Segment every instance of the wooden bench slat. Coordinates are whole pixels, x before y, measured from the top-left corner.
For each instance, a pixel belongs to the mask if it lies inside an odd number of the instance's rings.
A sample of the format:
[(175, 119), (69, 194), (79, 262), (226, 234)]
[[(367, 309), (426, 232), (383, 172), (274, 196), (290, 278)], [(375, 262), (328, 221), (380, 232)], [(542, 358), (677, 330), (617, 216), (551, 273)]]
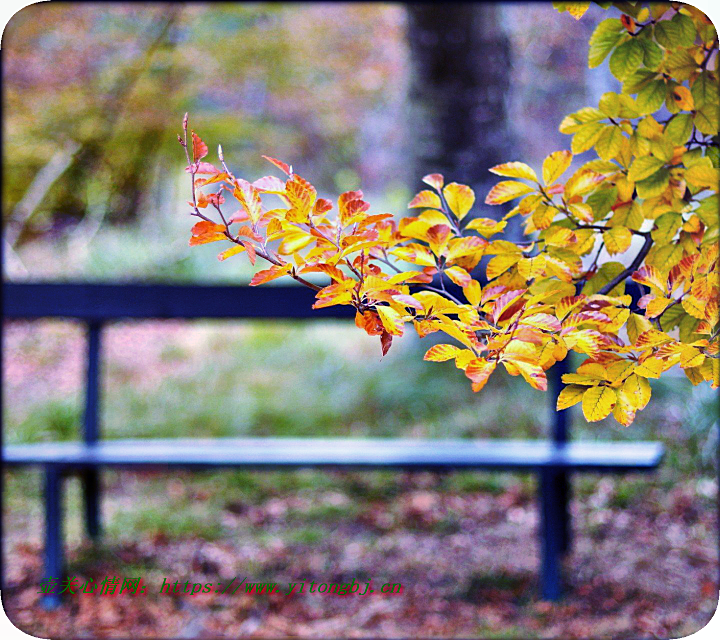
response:
[(443, 440), (315, 438), (226, 438), (209, 440), (187, 439), (161, 439), (103, 440), (94, 445), (72, 442), (9, 445), (4, 448), (4, 458), (7, 465), (51, 464), (143, 467), (160, 466), (185, 467), (241, 467), (264, 468), (315, 467), (453, 469), (535, 469), (545, 467), (559, 467), (585, 471), (598, 470), (606, 471), (651, 470), (658, 466), (663, 456), (663, 445), (656, 442), (608, 443), (590, 442), (574, 442), (558, 446), (547, 440)]

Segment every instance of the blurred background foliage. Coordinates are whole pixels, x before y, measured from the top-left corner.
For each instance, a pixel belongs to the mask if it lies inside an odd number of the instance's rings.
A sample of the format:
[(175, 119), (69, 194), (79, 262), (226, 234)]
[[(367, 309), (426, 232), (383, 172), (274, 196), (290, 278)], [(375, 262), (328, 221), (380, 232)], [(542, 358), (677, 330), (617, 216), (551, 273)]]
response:
[(586, 76), (586, 41), (602, 13), (598, 8), (582, 21), (559, 18), (549, 3), (446, 4), (440, 14), (434, 6), (373, 3), (141, 4), (39, 3), (17, 13), (5, 30), (3, 76), (5, 117), (3, 217), (5, 228), (5, 273), (14, 279), (35, 278), (246, 280), (249, 268), (215, 264), (213, 250), (187, 248), (183, 160), (175, 138), (184, 112), (190, 111), (193, 126), (210, 144), (212, 154), (220, 142), (232, 166), (251, 179), (270, 172), (261, 153), (288, 160), (330, 196), (361, 185), (377, 209), (401, 213), (423, 174), (438, 169), (483, 191), (487, 184), (487, 167), (518, 156), (536, 161), (550, 151), (568, 144), (556, 130), (562, 115), (596, 98), (602, 88), (603, 71), (595, 70), (591, 84)]

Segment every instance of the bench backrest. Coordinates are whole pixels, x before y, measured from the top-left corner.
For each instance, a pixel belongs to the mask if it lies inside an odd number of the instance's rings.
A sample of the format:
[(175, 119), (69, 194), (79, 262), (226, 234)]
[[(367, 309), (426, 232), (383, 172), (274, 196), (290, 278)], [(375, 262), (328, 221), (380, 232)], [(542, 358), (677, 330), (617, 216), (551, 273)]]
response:
[[(299, 319), (308, 320), (331, 319), (352, 319), (355, 313), (348, 305), (313, 309), (314, 293), (306, 287), (287, 285), (257, 287), (225, 285), (117, 284), (63, 283), (5, 283), (3, 287), (4, 317), (10, 319), (64, 318), (80, 320), (87, 325), (87, 353), (83, 439), (88, 443), (95, 443), (100, 438), (100, 392), (102, 327), (107, 322), (122, 319)], [(569, 440), (569, 410), (557, 412), (553, 408), (561, 385), (560, 376), (568, 370), (565, 361), (557, 364), (548, 372), (552, 422), (552, 439), (559, 444)]]

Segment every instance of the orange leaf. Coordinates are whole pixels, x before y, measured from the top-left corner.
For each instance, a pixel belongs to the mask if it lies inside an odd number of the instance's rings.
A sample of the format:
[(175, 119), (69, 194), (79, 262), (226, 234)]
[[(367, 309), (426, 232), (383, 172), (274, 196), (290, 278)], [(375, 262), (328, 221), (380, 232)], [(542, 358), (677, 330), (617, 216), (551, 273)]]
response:
[(192, 142), (193, 158), (196, 163), (208, 154), (208, 147), (193, 130), (191, 133), (192, 138)]
[(257, 286), (286, 275), (291, 270), (291, 265), (274, 265), (267, 269), (259, 271), (255, 274), (250, 282), (250, 286)]
[(263, 158), (271, 163), (275, 166), (280, 169), (289, 176), (293, 175), (292, 174), (292, 167), (289, 165), (281, 161), (274, 158), (263, 155)]
[(194, 225), (191, 231), (192, 235), (197, 236), (217, 232), (223, 232), (226, 228), (222, 225), (209, 221), (202, 220)]
[(212, 232), (190, 237), (189, 246), (196, 246), (226, 239), (226, 236), (222, 233)]

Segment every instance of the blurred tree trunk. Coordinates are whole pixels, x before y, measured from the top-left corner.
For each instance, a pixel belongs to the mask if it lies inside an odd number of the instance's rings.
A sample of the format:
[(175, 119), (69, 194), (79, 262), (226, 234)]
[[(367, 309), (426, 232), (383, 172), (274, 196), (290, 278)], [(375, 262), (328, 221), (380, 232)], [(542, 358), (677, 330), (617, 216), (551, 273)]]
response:
[(500, 6), (495, 3), (446, 3), (442, 4), (408, 4), (408, 33), (412, 62), (412, 77), (410, 91), (411, 110), (409, 143), (414, 155), (414, 170), (417, 177), (433, 172), (443, 173), (448, 181), (456, 181), (468, 184), (475, 188), (480, 202), (485, 199), (483, 191), (492, 180), (487, 168), (511, 158), (512, 145), (506, 122), (506, 93), (509, 87), (510, 57), (509, 43), (500, 25)]

